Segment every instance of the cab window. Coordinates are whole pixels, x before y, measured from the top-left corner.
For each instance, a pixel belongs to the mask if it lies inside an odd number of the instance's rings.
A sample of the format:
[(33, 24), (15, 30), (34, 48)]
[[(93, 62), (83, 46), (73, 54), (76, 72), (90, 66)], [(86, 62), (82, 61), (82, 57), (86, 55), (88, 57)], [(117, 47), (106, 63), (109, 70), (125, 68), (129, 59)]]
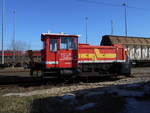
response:
[(61, 37), (61, 40), (60, 49), (69, 49), (76, 50), (77, 48), (77, 38), (67, 37)]
[(50, 51), (54, 52), (57, 51), (57, 39), (53, 38), (50, 40)]

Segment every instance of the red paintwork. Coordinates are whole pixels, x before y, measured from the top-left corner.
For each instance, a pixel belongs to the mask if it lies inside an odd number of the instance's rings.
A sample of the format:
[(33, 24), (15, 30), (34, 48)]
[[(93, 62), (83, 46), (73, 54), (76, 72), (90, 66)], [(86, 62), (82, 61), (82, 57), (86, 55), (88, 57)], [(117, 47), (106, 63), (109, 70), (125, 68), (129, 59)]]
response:
[[(79, 54), (78, 61), (81, 62), (89, 62), (93, 63), (91, 62), (95, 63), (102, 62), (100, 63), (107, 62), (116, 62), (117, 60), (121, 61), (125, 60), (125, 51), (122, 45), (108, 46), (95, 46), (87, 44), (79, 44), (78, 51), (78, 56)], [(80, 56), (83, 55), (85, 56)]]
[[(104, 63), (105, 61), (110, 62), (116, 62), (119, 60), (123, 61), (124, 59), (125, 61), (125, 51), (122, 45), (106, 46), (95, 46), (87, 44), (78, 44), (78, 49), (76, 50), (66, 50), (60, 49), (60, 38), (63, 37), (67, 37), (78, 38), (78, 36), (76, 35), (55, 34), (54, 34), (42, 34), (41, 37), (41, 39), (44, 43), (44, 47), (42, 53), (42, 61), (45, 65), (45, 68), (76, 68), (78, 67), (78, 63), (82, 62), (83, 63), (84, 61), (87, 62), (95, 63), (100, 62)], [(57, 40), (57, 51), (55, 52), (50, 51), (50, 41), (52, 38), (56, 38)], [(85, 56), (88, 55), (89, 55), (89, 57)]]
[[(68, 50), (60, 49), (60, 37), (70, 37), (77, 38), (77, 36), (75, 35), (61, 35), (49, 34), (43, 35), (42, 33), (42, 37), (41, 39), (44, 43), (44, 47), (42, 53), (42, 61), (44, 64), (46, 69), (47, 68), (76, 68), (77, 66), (77, 50), (73, 50), (69, 49)], [(57, 40), (57, 52), (54, 52), (50, 51), (50, 41), (52, 38), (56, 38)]]

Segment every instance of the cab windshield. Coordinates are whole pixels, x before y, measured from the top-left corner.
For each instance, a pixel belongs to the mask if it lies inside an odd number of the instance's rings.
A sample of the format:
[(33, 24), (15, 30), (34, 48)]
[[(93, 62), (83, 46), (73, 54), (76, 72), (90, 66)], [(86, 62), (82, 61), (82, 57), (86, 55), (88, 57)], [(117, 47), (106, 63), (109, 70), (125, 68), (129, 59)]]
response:
[(61, 37), (61, 40), (60, 49), (68, 49), (77, 50), (77, 38), (75, 37)]

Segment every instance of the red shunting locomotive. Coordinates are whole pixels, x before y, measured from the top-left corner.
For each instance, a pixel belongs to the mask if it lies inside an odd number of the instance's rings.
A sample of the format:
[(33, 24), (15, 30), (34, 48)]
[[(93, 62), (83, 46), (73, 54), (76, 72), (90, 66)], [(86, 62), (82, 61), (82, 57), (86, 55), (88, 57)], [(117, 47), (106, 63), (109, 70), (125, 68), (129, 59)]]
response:
[(86, 44), (79, 44), (78, 41), (78, 35), (72, 35), (60, 33), (60, 34), (47, 33), (43, 33), (42, 35), (41, 33), (41, 39), (43, 43), (42, 58), (42, 70), (43, 76), (47, 74), (45, 73), (49, 73), (48, 75), (60, 76), (61, 75), (67, 75), (72, 76), (70, 75), (83, 76), (95, 76), (116, 75), (127, 75), (129, 76), (131, 71), (130, 64), (128, 61), (128, 59), (126, 51), (123, 47), (122, 45), (106, 46), (97, 46)]

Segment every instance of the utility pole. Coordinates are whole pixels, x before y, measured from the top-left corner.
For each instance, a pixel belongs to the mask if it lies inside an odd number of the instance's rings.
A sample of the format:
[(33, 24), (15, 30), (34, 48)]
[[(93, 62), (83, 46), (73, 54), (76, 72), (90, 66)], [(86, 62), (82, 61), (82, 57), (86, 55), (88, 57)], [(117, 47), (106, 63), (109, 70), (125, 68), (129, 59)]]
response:
[(13, 62), (15, 65), (15, 51), (16, 53), (15, 48), (16, 45), (15, 44), (16, 30), (16, 10), (13, 11), (14, 19), (14, 25), (13, 38), (13, 43), (12, 41), (13, 45)]
[(87, 26), (88, 22), (88, 17), (85, 17), (85, 23), (86, 21), (85, 25), (86, 23), (86, 45), (88, 42), (88, 32), (87, 34), (88, 31), (88, 27), (87, 29), (88, 25)]
[(114, 22), (115, 21), (111, 20), (111, 35), (114, 35)]
[(125, 2), (123, 3), (124, 9), (124, 16), (125, 20), (124, 18), (125, 22), (125, 35), (127, 38), (128, 34), (127, 21), (127, 3)]
[(2, 33), (1, 46), (1, 56), (2, 54), (1, 59), (1, 63), (4, 64), (4, 47), (3, 49), (4, 45), (3, 46), (4, 42), (3, 44), (4, 38), (4, 12), (5, 0), (2, 0)]

